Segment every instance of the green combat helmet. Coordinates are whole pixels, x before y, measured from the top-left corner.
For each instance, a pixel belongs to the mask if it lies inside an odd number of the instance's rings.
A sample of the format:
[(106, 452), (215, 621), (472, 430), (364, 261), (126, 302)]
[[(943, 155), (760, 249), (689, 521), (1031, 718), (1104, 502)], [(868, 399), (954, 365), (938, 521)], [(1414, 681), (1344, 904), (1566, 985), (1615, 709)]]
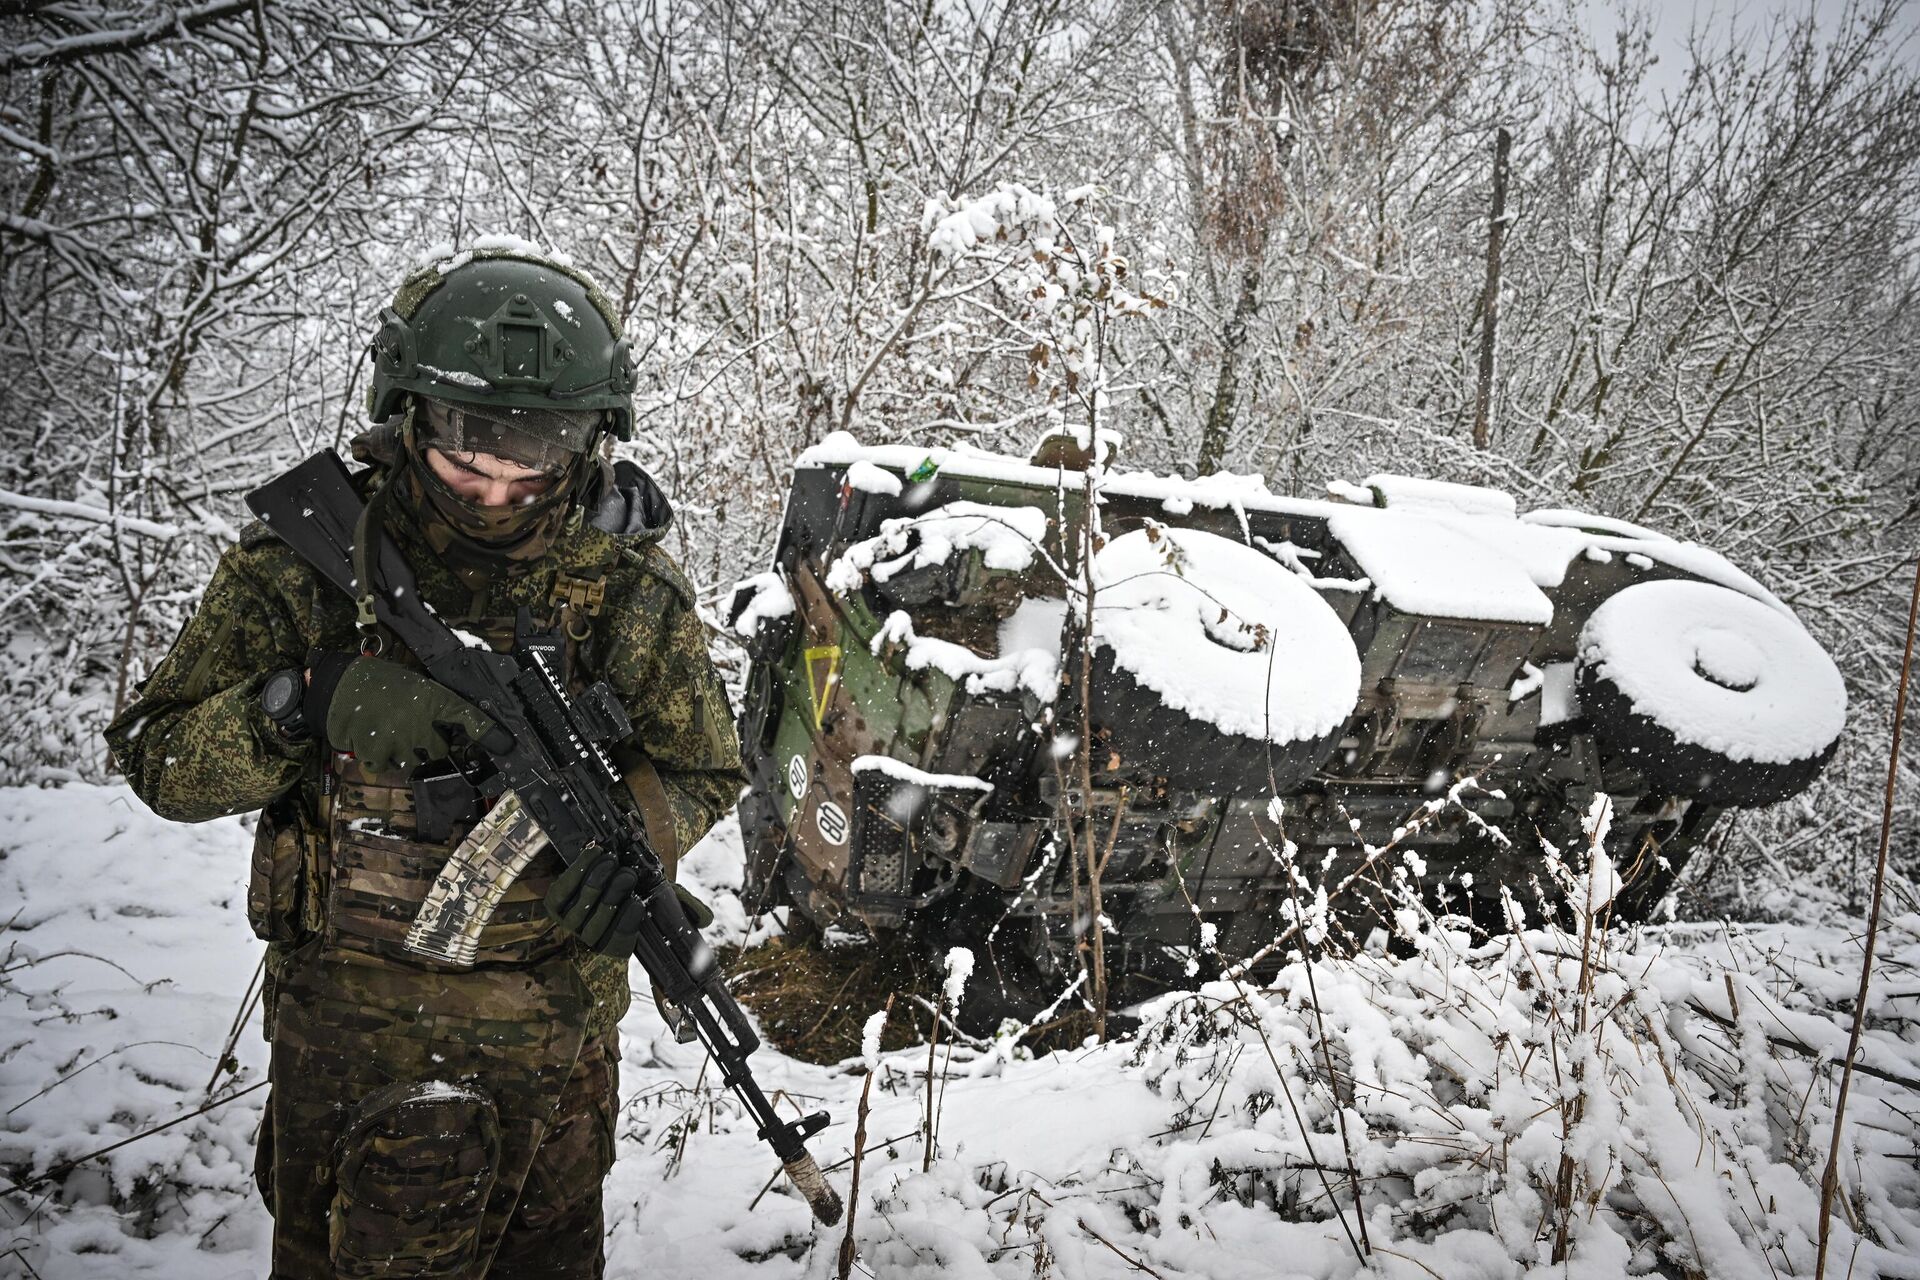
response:
[(613, 305), (586, 274), (512, 237), (482, 236), (468, 252), (431, 257), (404, 280), (390, 306), (382, 311), (372, 348), (375, 365), (368, 406), (371, 418), (381, 422), (405, 410), (407, 394), (505, 409), (609, 412), (617, 438), (632, 436), (633, 359)]

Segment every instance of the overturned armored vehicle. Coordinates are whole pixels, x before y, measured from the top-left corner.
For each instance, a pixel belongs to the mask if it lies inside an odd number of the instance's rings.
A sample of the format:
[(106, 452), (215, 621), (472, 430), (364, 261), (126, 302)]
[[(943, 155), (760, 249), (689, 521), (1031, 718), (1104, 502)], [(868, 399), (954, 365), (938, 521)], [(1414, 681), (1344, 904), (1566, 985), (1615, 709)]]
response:
[(1261, 954), (1323, 890), (1341, 927), (1363, 938), (1393, 886), (1495, 928), (1508, 918), (1503, 886), (1528, 903), (1547, 848), (1581, 843), (1580, 818), (1603, 791), (1614, 807), (1607, 847), (1625, 885), (1611, 909), (1623, 918), (1651, 913), (1687, 855), (1727, 808), (1770, 804), (1803, 790), (1833, 754), (1844, 724), (1845, 690), (1835, 665), (1781, 602), (1717, 554), (1619, 521), (1556, 509), (1518, 513), (1509, 494), (1475, 487), (1381, 475), (1321, 502), (1273, 496), (1252, 477), (1183, 480), (1109, 470), (1099, 476), (1097, 537), (1085, 537), (1086, 478), (1054, 448), (1050, 466), (971, 451), (863, 446), (841, 433), (800, 457), (772, 566), (735, 592), (731, 622), (752, 656), (741, 730), (751, 778), (741, 803), (750, 906), (790, 904), (814, 923), (910, 929), (939, 942), (990, 943), (996, 971), (1044, 980), (1070, 966), (1075, 903), (1086, 918), (1084, 839), (1100, 858), (1108, 963), (1148, 977), (1188, 972), (1199, 951), (1230, 958)]

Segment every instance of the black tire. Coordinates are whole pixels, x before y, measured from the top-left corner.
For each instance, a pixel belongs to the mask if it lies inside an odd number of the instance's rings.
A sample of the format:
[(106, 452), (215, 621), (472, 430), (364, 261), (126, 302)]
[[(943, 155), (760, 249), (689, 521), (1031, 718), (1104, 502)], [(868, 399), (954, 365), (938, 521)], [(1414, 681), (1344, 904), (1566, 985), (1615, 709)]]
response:
[[(1171, 788), (1214, 794), (1285, 792), (1306, 780), (1329, 754), (1344, 725), (1318, 738), (1279, 745), (1224, 732), (1216, 726), (1165, 705), (1155, 693), (1115, 666), (1113, 653), (1103, 648), (1093, 656), (1089, 713), (1098, 741), (1118, 755), (1121, 774), (1164, 777)], [(1096, 766), (1106, 762), (1097, 756)]]
[(1672, 730), (1634, 709), (1633, 701), (1597, 668), (1581, 667), (1577, 685), (1581, 708), (1609, 763), (1622, 763), (1639, 772), (1651, 788), (1662, 793), (1689, 797), (1715, 806), (1754, 807), (1776, 803), (1800, 793), (1816, 779), (1838, 748), (1838, 738), (1816, 756), (1784, 762), (1740, 761), (1713, 750), (1679, 740)]
[(1171, 788), (1214, 794), (1286, 792), (1310, 776), (1339, 740), (1358, 695), (1361, 665), (1346, 626), (1325, 599), (1271, 556), (1233, 540), (1193, 529), (1146, 529), (1121, 535), (1101, 550), (1094, 564), (1107, 581), (1097, 602), (1088, 711), (1096, 731), (1095, 767), (1128, 778), (1162, 777)]
[(782, 780), (771, 751), (782, 711), (782, 687), (775, 664), (793, 636), (794, 628), (790, 618), (763, 622), (749, 642), (752, 656), (738, 729), (749, 785), (736, 802), (746, 860), (745, 900), (750, 912), (791, 902), (784, 879), (780, 877), (787, 839), (777, 802)]
[(751, 785), (743, 791), (736, 805), (746, 862), (742, 898), (750, 913), (785, 904), (791, 900), (782, 874), (786, 850), (786, 833), (780, 819), (777, 803), (771, 798), (778, 783), (755, 769), (750, 775)]
[[(1686, 580), (1664, 580), (1633, 585), (1598, 607), (1582, 631), (1576, 685), (1580, 708), (1608, 763), (1635, 769), (1653, 790), (1717, 806), (1762, 807), (1802, 792), (1832, 759), (1844, 730), (1845, 689), (1836, 667), (1816, 643), (1787, 615), (1770, 605), (1727, 588)], [(1690, 629), (1708, 625), (1745, 643), (1753, 660), (1750, 681), (1728, 683), (1709, 674), (1690, 644)], [(1708, 711), (1718, 711), (1728, 723), (1727, 737), (1750, 742), (1775, 727), (1783, 739), (1774, 750), (1732, 752), (1699, 742), (1713, 726)], [(1810, 728), (1808, 706), (1819, 714)]]

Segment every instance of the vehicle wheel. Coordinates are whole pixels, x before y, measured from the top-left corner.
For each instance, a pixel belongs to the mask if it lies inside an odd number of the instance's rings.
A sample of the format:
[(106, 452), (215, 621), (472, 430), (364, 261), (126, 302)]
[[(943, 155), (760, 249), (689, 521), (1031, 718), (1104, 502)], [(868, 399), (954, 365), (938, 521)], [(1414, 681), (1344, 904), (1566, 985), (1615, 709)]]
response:
[(1153, 527), (1119, 536), (1094, 557), (1097, 582), (1090, 716), (1103, 733), (1103, 748), (1119, 757), (1119, 771), (1164, 777), (1172, 787), (1217, 793), (1285, 790), (1305, 779), (1324, 760), (1356, 704), (1360, 677), (1359, 657), (1345, 626), (1331, 607), (1300, 577), (1260, 550), (1202, 531)]
[(1634, 768), (1660, 791), (1716, 805), (1751, 806), (1770, 804), (1794, 795), (1811, 783), (1835, 752), (1845, 725), (1846, 689), (1837, 667), (1814, 639), (1784, 610), (1727, 588), (1691, 580), (1663, 580), (1632, 585), (1601, 604), (1584, 625), (1579, 642), (1577, 688), (1582, 712), (1608, 760)]

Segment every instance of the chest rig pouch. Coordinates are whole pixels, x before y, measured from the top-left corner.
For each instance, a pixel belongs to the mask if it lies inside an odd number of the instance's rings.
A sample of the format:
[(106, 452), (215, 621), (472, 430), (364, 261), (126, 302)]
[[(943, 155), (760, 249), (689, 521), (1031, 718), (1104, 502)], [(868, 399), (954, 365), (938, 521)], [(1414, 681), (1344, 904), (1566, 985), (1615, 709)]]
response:
[[(543, 849), (507, 889), (479, 935), (472, 965), (435, 960), (406, 947), (406, 938), (437, 875), (490, 804), (449, 761), (432, 762), (407, 772), (376, 772), (365, 769), (355, 757), (334, 757), (335, 787), (329, 823), (331, 862), (323, 929), (326, 951), (347, 958), (366, 957), (422, 968), (456, 971), (492, 966), (529, 964), (562, 953), (569, 943), (546, 911), (542, 901), (562, 867), (556, 853)], [(571, 683), (577, 639), (562, 629), (560, 636), (536, 635), (523, 609), (521, 618), (483, 617), (458, 620), (456, 624), (500, 652), (532, 640), (558, 641), (564, 675)]]

